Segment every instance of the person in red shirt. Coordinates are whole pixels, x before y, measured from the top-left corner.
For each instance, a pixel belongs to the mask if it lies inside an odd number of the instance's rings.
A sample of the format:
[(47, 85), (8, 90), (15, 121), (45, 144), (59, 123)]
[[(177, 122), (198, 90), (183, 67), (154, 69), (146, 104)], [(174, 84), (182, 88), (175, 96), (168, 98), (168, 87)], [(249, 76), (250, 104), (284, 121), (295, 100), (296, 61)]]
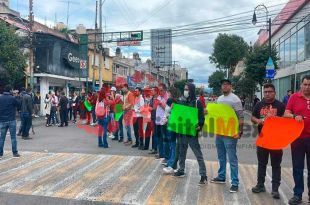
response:
[(289, 205), (302, 204), (302, 195), (304, 191), (304, 179), (303, 174), (304, 172), (305, 156), (307, 160), (308, 180), (308, 189), (309, 203), (310, 201), (310, 75), (307, 75), (302, 78), (302, 82), (300, 92), (293, 94), (290, 98), (287, 105), (285, 113), (285, 117), (292, 118), (299, 122), (304, 121), (304, 128), (299, 138), (294, 141), (291, 145), (291, 149), (293, 169), (293, 176), (295, 184), (294, 191), (294, 196), (289, 201)]
[(109, 98), (106, 94), (106, 90), (103, 88), (102, 88), (99, 93), (98, 98), (98, 102), (97, 100), (96, 104), (102, 102), (104, 103), (104, 107), (105, 111), (103, 116), (97, 116), (99, 126), (98, 135), (98, 146), (101, 147), (105, 148), (109, 148), (107, 140), (108, 126), (110, 119), (110, 115), (109, 110), (110, 112), (110, 107), (115, 103), (114, 101), (109, 99)]
[(96, 91), (93, 91), (90, 96), (89, 100), (92, 105), (91, 116), (92, 114), (92, 121), (91, 126), (95, 126), (96, 120), (95, 108), (97, 100), (97, 95)]
[(199, 100), (201, 103), (204, 110), (205, 115), (206, 113), (206, 104), (203, 91), (200, 93)]

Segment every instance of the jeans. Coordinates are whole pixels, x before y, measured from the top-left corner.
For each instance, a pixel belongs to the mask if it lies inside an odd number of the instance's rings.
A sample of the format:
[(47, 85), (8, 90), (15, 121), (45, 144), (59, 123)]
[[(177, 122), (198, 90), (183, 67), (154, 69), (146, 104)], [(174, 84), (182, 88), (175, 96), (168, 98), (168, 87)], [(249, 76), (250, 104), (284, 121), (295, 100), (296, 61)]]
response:
[(177, 169), (177, 165), (179, 160), (180, 152), (181, 143), (180, 136), (178, 133), (176, 136), (176, 147), (175, 156), (172, 167), (173, 169)]
[(257, 147), (258, 168), (257, 179), (258, 185), (263, 186), (265, 181), (266, 171), (269, 156), (269, 154), (271, 159), (272, 173), (272, 190), (277, 192), (280, 185), (281, 177), (281, 164), (282, 160), (283, 152), (282, 150), (271, 150), (260, 147)]
[[(144, 117), (138, 117), (133, 119), (134, 125), (133, 123), (134, 130), (135, 140), (136, 140), (135, 144), (138, 145), (139, 145), (139, 143), (141, 140), (140, 141), (141, 137), (143, 141), (143, 118)], [(142, 143), (141, 147), (142, 145), (143, 147), (143, 142)]]
[(293, 176), (295, 184), (294, 191), (294, 195), (300, 197), (302, 197), (302, 195), (304, 191), (304, 176), (303, 178), (304, 170), (304, 166), (305, 156), (307, 160), (308, 179), (307, 177), (308, 193), (309, 198), (310, 196), (310, 137), (307, 138), (299, 138), (294, 141), (291, 145), (292, 162), (293, 166)]
[(216, 136), (216, 145), (219, 163), (218, 177), (223, 180), (226, 180), (226, 167), (227, 159), (226, 155), (228, 155), (229, 163), (230, 163), (231, 179), (231, 184), (234, 186), (238, 186), (239, 182), (238, 175), (238, 163), (237, 152), (236, 148), (238, 140), (234, 138), (222, 136)]
[(60, 109), (60, 114), (61, 122), (61, 126), (66, 125), (67, 127), (68, 123), (68, 110), (66, 109)]
[(21, 122), (20, 125), (18, 133), (20, 136), (22, 134), (22, 130), (24, 126), (24, 122), (22, 116), (21, 115), (21, 111), (19, 114)]
[(158, 145), (158, 139), (156, 129), (155, 120), (156, 119), (152, 120), (153, 125), (152, 140), (152, 149), (155, 151), (157, 151), (157, 146), (158, 148), (157, 143)]
[(57, 123), (57, 118), (56, 113), (57, 109), (54, 105), (53, 107), (52, 105), (50, 115), (51, 120), (49, 121), (53, 122), (51, 123), (55, 125), (56, 121)]
[(14, 120), (15, 121), (1, 122), (0, 123), (0, 156), (3, 156), (3, 152), (4, 144), (7, 132), (8, 128), (9, 129), (11, 138), (12, 150), (13, 154), (17, 154), (18, 153), (17, 148), (16, 131), (16, 121)]
[(73, 109), (71, 106), (68, 110), (68, 118), (71, 122), (73, 114)]
[(123, 114), (119, 119), (118, 124), (118, 128), (114, 133), (115, 138), (118, 139), (123, 139)]
[(198, 162), (199, 168), (199, 173), (201, 176), (205, 176), (207, 175), (206, 168), (202, 152), (201, 153), (201, 148), (198, 139), (198, 137), (187, 136), (185, 135), (180, 135), (180, 147), (179, 166), (179, 171), (184, 172), (185, 170), (185, 162), (187, 153), (188, 145), (190, 146)]
[(107, 129), (109, 121), (109, 117), (108, 116), (103, 118), (98, 118), (98, 123), (101, 128), (103, 128), (103, 133), (100, 133), (98, 136), (99, 142), (102, 142), (103, 143), (103, 147), (108, 148), (107, 135), (107, 131), (108, 133)]
[(93, 123), (96, 123), (96, 118), (95, 107), (94, 105), (91, 112), (92, 116), (92, 119)]
[(167, 129), (167, 135), (169, 142), (169, 156), (167, 160), (167, 166), (169, 167), (173, 167), (176, 154), (176, 138), (177, 134), (175, 132), (169, 131)]
[(124, 121), (126, 131), (127, 135), (127, 139), (128, 141), (132, 141), (131, 132), (131, 128), (133, 115), (133, 111), (129, 110), (127, 112), (126, 110), (123, 114), (123, 118), (122, 118)]
[[(167, 144), (166, 135), (166, 126), (164, 125), (156, 125), (157, 144), (159, 155), (160, 158), (167, 158), (166, 155), (168, 146), (165, 146), (164, 148), (164, 140), (165, 138)], [(166, 143), (165, 145), (167, 145)]]
[(22, 133), (22, 137), (29, 137), (29, 131), (32, 125), (32, 117), (30, 113), (26, 112), (22, 112), (21, 115), (23, 122)]

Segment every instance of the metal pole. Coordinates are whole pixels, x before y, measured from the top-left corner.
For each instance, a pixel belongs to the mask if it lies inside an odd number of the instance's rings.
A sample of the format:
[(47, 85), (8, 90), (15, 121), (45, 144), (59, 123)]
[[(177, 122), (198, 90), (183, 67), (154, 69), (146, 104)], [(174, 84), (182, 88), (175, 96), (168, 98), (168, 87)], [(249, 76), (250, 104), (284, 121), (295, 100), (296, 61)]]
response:
[[(100, 0), (99, 13), (99, 22), (100, 38), (100, 42), (102, 42), (102, 4), (103, 4), (102, 0)], [(99, 88), (101, 89), (103, 83), (102, 80), (103, 82), (102, 70), (102, 66), (101, 62), (102, 58), (100, 56), (99, 63)], [(105, 54), (104, 49), (102, 53), (101, 51), (100, 54), (103, 54), (103, 59), (105, 62)], [(102, 46), (102, 43), (101, 44)]]
[[(270, 17), (268, 22), (269, 26), (269, 56), (271, 57), (272, 56), (272, 52), (271, 37), (271, 19)], [(267, 14), (268, 16), (268, 13)]]
[(29, 31), (28, 35), (30, 47), (29, 45), (29, 63), (30, 81), (30, 86), (33, 90), (34, 84), (33, 80), (34, 82), (33, 63), (34, 65), (33, 58), (33, 44), (32, 40), (33, 20), (33, 0), (29, 0)]
[[(92, 86), (94, 90), (95, 84), (95, 69), (96, 55), (97, 47), (97, 43), (95, 43), (94, 46), (94, 50), (93, 55), (94, 55), (93, 59), (94, 59), (93, 65), (92, 69), (93, 68), (92, 82)], [(96, 8), (95, 23), (95, 42), (97, 41), (96, 36), (97, 38), (97, 31), (98, 33), (97, 29), (98, 25), (97, 24), (97, 17), (98, 5), (98, 1), (96, 1)], [(99, 60), (100, 62), (100, 59)]]

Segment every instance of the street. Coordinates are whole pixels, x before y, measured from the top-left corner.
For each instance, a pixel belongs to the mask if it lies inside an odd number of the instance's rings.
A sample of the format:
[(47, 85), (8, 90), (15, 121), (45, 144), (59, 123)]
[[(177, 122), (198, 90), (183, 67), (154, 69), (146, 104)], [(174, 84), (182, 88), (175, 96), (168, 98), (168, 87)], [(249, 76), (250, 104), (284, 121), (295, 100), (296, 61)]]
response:
[[(293, 181), (289, 149), (286, 150), (283, 158), (282, 179), (280, 190), (281, 200), (276, 200), (271, 198), (271, 167), (267, 169), (266, 186), (267, 192), (256, 195), (251, 192), (251, 187), (256, 184), (256, 160), (255, 138), (244, 136), (239, 142), (238, 150), (240, 183), (238, 194), (229, 194), (230, 178), (227, 168), (227, 183), (223, 185), (209, 183), (205, 186), (199, 188), (198, 183), (200, 178), (198, 171), (198, 165), (191, 151), (189, 149), (185, 178), (177, 178), (162, 174), (163, 165), (146, 151), (137, 150), (109, 139), (110, 149), (97, 148), (97, 136), (88, 133), (79, 126), (72, 124), (65, 128), (51, 127), (46, 128), (41, 120), (35, 119), (34, 124), (35, 133), (32, 140), (22, 140), (18, 137), (18, 146), (22, 157), (14, 160), (10, 151), (10, 141), (8, 136), (5, 147), (6, 151), (4, 157), (0, 162), (0, 189), (1, 193), (0, 204), (28, 205), (39, 204), (105, 204), (109, 203), (116, 204), (287, 204), (288, 200), (292, 193), (294, 183)], [(218, 167), (215, 147), (213, 142), (214, 138), (206, 137), (200, 139), (203, 153), (205, 158), (209, 180), (216, 175)], [(249, 114), (245, 122), (249, 124)]]

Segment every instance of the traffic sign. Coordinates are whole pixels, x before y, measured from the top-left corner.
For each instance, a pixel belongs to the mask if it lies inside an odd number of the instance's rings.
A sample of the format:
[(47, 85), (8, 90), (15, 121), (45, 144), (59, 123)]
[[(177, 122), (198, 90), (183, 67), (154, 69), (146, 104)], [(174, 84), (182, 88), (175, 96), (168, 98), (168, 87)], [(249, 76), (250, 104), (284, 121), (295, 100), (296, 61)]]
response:
[(117, 46), (141, 46), (141, 42), (139, 41), (125, 41), (121, 42), (117, 42)]
[(269, 58), (266, 65), (266, 76), (264, 76), (268, 79), (273, 79), (275, 75), (275, 67), (273, 61), (271, 57), (269, 57)]
[(80, 69), (86, 69), (87, 68), (87, 64), (86, 60), (80, 60)]

